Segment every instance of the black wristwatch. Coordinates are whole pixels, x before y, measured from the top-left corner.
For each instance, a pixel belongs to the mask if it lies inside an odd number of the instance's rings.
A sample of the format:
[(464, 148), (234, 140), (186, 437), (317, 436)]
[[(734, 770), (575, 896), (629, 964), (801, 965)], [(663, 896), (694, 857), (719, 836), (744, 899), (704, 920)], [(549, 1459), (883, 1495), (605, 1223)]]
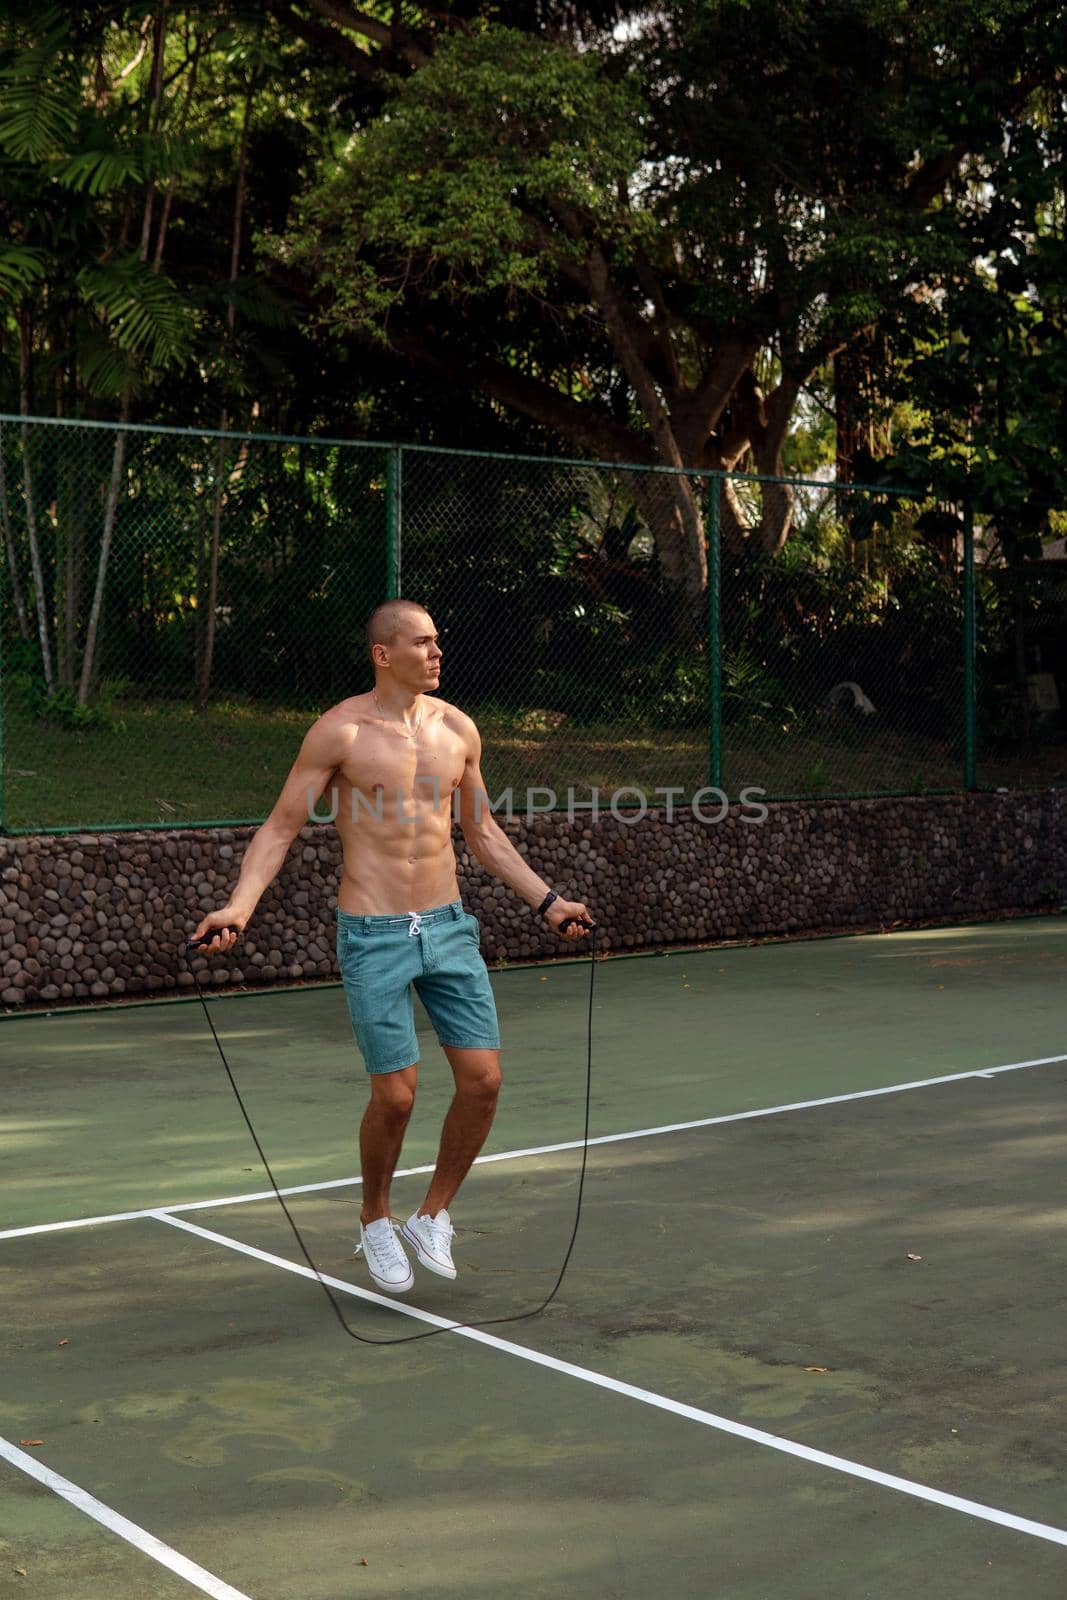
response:
[(540, 905), (537, 909), (536, 915), (543, 916), (548, 909), (559, 897), (555, 891), (550, 889)]

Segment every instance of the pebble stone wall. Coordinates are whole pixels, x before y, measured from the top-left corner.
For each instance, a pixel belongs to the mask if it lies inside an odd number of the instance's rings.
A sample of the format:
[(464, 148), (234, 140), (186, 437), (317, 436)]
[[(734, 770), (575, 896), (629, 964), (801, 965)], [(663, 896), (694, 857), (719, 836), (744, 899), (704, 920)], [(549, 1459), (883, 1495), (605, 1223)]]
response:
[[(549, 814), (505, 824), (516, 846), (545, 880), (588, 904), (599, 921), (602, 950), (635, 949), (808, 930), (875, 926), (926, 919), (960, 920), (995, 911), (1059, 906), (1067, 896), (1067, 791), (773, 804), (762, 825), (734, 807), (721, 822), (698, 820), (680, 807), (671, 820), (655, 810), (639, 821)], [(181, 945), (204, 911), (225, 902), (252, 828), (0, 838), (0, 1004), (9, 1009), (179, 990), (193, 984)], [(198, 970), (217, 988), (337, 978), (333, 926), (340, 853), (332, 828), (303, 829), (241, 942), (226, 959), (195, 957)], [(511, 962), (575, 951), (549, 934), (514, 894), (469, 859), (457, 837), (461, 892), (481, 922), (486, 960)]]

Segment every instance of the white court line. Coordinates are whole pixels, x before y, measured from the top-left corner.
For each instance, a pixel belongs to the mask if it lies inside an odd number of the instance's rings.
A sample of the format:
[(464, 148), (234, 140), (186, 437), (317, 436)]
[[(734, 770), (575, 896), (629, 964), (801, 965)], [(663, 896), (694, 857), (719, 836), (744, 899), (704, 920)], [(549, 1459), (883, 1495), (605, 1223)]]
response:
[(72, 1482), (4, 1438), (0, 1438), (0, 1458), (35, 1480), (110, 1531), (216, 1600), (249, 1600), (248, 1596), (173, 1549)]
[(324, 1273), (318, 1275), (305, 1266), (186, 1221), (165, 1211), (154, 1213), (157, 1220), (267, 1264), (314, 1281), (318, 1277), (335, 1290), (400, 1313), (501, 1352), (758, 1445), (969, 1516), (1060, 1545), (1067, 1546), (1067, 1530), (1028, 1519), (777, 1436), (563, 1360), (472, 1327), (459, 1326), (425, 1310), (389, 1298)]
[[(995, 1076), (1067, 1061), (1067, 1055), (1059, 1055), (911, 1081), (865, 1090), (593, 1137), (588, 1140), (589, 1147), (604, 1145), (801, 1111), (906, 1092), (939, 1085)], [(153, 1207), (0, 1230), (0, 1240), (126, 1221), (212, 1209), (273, 1199), (275, 1193), (270, 1189), (192, 1202)], [(580, 1149), (583, 1140), (572, 1140), (479, 1156), (476, 1166)], [(361, 1184), (359, 1176), (281, 1188), (282, 1196), (312, 1193)], [(395, 1171), (394, 1178), (430, 1174), (435, 1170), (433, 1163)]]

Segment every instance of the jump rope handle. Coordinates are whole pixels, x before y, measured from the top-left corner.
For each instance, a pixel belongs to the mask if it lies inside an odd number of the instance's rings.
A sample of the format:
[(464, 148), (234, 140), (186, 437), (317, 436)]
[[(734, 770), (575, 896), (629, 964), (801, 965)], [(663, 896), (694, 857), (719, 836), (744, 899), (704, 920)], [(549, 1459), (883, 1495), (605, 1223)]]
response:
[(235, 926), (213, 929), (199, 939), (186, 941), (186, 950), (192, 950), (210, 945), (212, 940), (220, 933), (231, 933), (237, 936), (241, 931)]
[(572, 925), (580, 926), (584, 932), (589, 933), (597, 926), (595, 922), (586, 922), (582, 919), (578, 917), (569, 917), (559, 924), (557, 930), (560, 933), (565, 933)]

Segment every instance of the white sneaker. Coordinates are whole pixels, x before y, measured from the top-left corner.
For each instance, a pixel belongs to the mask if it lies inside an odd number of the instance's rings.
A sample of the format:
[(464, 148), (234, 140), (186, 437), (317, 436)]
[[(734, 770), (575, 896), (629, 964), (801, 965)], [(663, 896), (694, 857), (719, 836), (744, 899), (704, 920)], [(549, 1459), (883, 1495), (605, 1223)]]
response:
[(360, 1228), (361, 1238), (354, 1255), (363, 1254), (373, 1280), (383, 1289), (396, 1293), (406, 1292), (414, 1285), (414, 1274), (410, 1263), (398, 1240), (391, 1219), (383, 1218)]
[(457, 1275), (451, 1252), (451, 1242), (454, 1232), (447, 1210), (441, 1210), (434, 1216), (414, 1214), (403, 1224), (402, 1235), (416, 1250), (419, 1262), (426, 1268), (447, 1278), (454, 1279)]

